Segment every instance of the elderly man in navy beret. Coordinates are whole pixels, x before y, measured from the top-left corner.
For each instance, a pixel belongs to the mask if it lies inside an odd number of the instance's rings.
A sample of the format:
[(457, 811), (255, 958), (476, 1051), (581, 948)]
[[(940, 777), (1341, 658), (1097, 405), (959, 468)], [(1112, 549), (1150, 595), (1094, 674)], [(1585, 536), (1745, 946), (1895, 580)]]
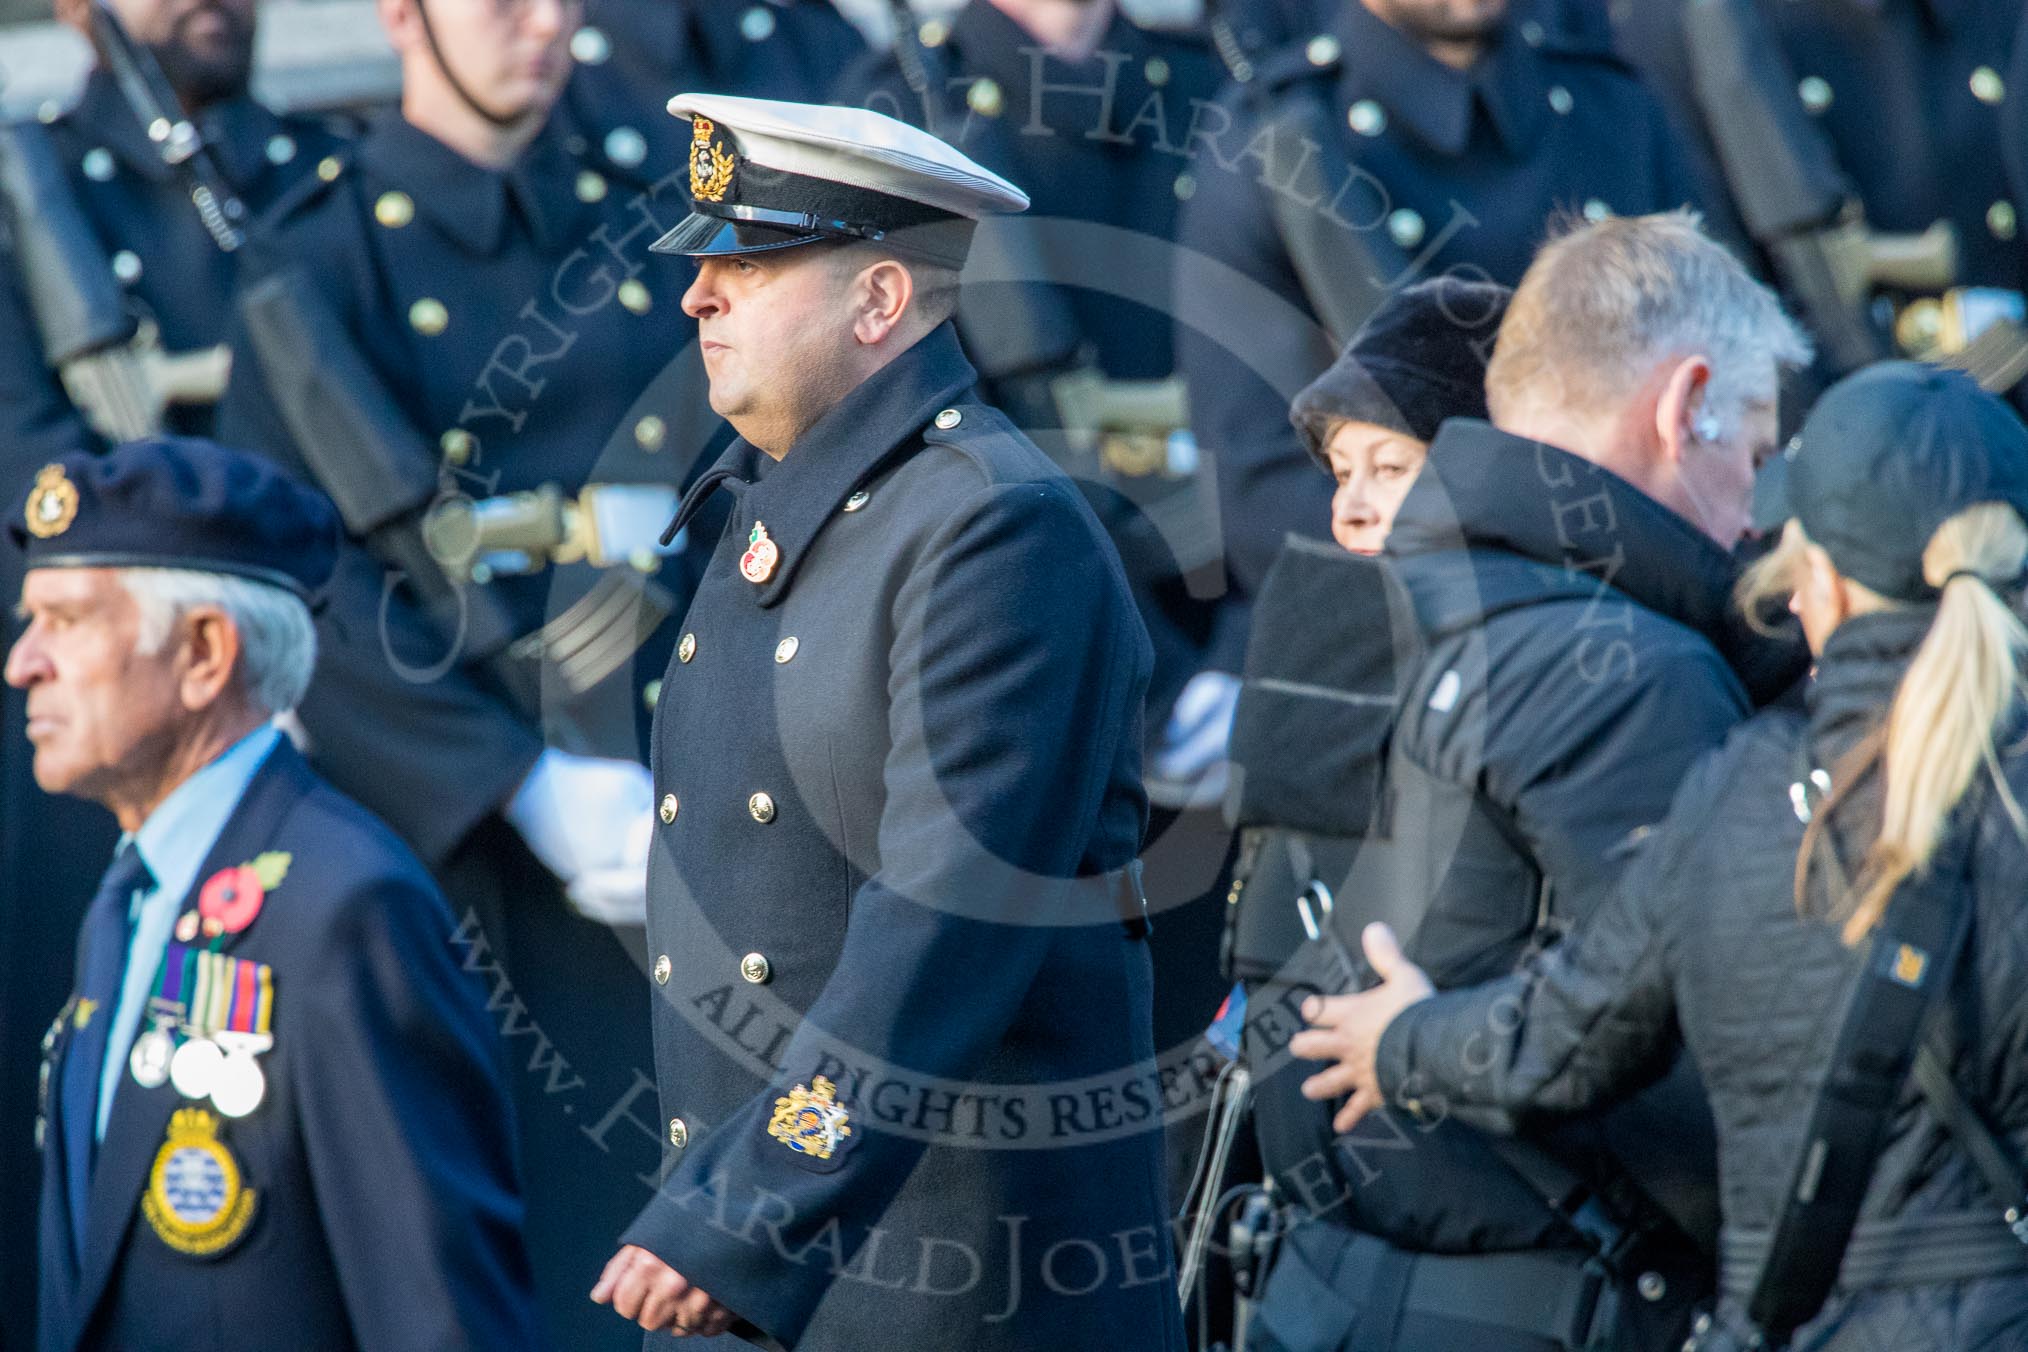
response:
[(6, 659), (6, 681), (24, 690), (37, 783), (108, 807), (124, 833), (80, 930), (74, 993), (43, 1042), (40, 1352), (210, 1348), (373, 1349), (533, 1348), (537, 1343), (505, 1091), (480, 994), (457, 963), (448, 909), (426, 872), (382, 824), (317, 778), (274, 723), (300, 699), (316, 659), (311, 607), (333, 568), (338, 536), (334, 510), (260, 460), (201, 440), (160, 438), (46, 464), (7, 523), (27, 566), (19, 610), (26, 627)]

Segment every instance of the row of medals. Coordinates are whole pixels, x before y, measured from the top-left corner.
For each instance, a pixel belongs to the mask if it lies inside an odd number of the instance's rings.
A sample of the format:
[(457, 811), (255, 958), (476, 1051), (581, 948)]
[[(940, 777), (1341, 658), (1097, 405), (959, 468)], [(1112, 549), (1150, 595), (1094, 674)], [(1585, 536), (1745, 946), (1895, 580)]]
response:
[(206, 1035), (186, 1026), (186, 1039), (177, 1044), (173, 1020), (156, 1017), (152, 1027), (137, 1039), (128, 1062), (132, 1076), (145, 1089), (155, 1089), (167, 1081), (186, 1099), (201, 1101), (208, 1098), (219, 1112), (229, 1118), (242, 1118), (256, 1109), (265, 1097), (266, 1079), (255, 1057), (273, 1047), (272, 1035), (221, 1030)]

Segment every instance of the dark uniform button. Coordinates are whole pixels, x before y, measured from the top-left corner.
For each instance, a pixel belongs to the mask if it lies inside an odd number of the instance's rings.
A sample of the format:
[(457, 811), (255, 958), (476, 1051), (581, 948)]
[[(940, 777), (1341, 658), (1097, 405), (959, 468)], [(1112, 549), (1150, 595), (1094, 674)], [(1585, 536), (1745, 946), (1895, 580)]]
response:
[(665, 824), (671, 824), (676, 820), (680, 807), (678, 797), (673, 792), (665, 794), (660, 803), (658, 811), (661, 821)]
[(764, 954), (757, 952), (750, 952), (741, 959), (740, 972), (743, 979), (752, 984), (764, 984), (769, 981), (772, 974), (771, 964)]
[(770, 795), (765, 792), (757, 792), (750, 797), (748, 805), (750, 814), (756, 822), (765, 825), (774, 821), (777, 814), (776, 805)]
[(657, 985), (666, 985), (672, 973), (672, 962), (668, 954), (658, 955), (653, 965), (653, 978)]

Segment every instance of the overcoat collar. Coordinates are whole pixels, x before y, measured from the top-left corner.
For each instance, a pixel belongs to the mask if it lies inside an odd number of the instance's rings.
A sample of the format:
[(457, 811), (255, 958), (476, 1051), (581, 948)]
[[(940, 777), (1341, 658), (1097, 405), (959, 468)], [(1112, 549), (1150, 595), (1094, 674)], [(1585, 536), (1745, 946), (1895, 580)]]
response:
[(669, 530), (673, 536), (714, 488), (725, 486), (739, 497), (734, 524), (741, 550), (755, 525), (763, 526), (780, 554), (771, 577), (753, 589), (758, 604), (771, 607), (785, 595), (795, 573), (820, 532), (854, 490), (871, 479), (893, 459), (919, 448), (921, 431), (976, 384), (978, 375), (963, 353), (952, 325), (946, 322), (861, 384), (811, 426), (776, 465), (743, 438), (736, 438), (714, 466), (691, 489)]
[(1540, 55), (1503, 28), (1472, 68), (1461, 72), (1437, 60), (1413, 40), (1355, 1), (1340, 5), (1333, 30), (1343, 47), (1341, 90), (1347, 103), (1372, 97), (1422, 141), (1446, 157), (1460, 157), (1468, 147), (1475, 118), (1483, 112), (1509, 155), (1523, 155), (1537, 138), (1548, 103), (1547, 80)]
[[(279, 116), (247, 94), (211, 105), (194, 119), (215, 162), (234, 189), (250, 190), (270, 168), (266, 155), (268, 140), (286, 129)], [(127, 169), (152, 181), (167, 182), (177, 171), (166, 163), (124, 99), (113, 76), (101, 67), (92, 69), (68, 118), (81, 134), (104, 143)]]
[(515, 163), (503, 170), (477, 164), (403, 118), (396, 110), (377, 117), (356, 151), (362, 166), (411, 197), (415, 210), (467, 251), (484, 257), (500, 252), (513, 228), (528, 233), (541, 253), (554, 252), (575, 235), (589, 229), (593, 208), (577, 199), (578, 163), (569, 155), (554, 124), (544, 128)]

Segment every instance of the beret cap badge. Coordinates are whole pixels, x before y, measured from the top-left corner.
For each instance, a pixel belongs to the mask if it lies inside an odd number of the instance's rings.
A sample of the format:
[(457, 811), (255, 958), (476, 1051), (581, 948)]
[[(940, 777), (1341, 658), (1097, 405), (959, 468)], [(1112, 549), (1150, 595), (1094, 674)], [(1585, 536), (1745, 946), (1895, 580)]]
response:
[(60, 464), (50, 464), (41, 469), (27, 499), (24, 514), (28, 532), (37, 538), (47, 539), (61, 534), (68, 529), (76, 517), (79, 505), (79, 493)]
[(734, 156), (713, 140), (717, 125), (707, 117), (697, 116), (693, 118), (693, 138), (689, 171), (691, 195), (694, 199), (716, 203), (723, 200), (730, 186), (736, 162)]

